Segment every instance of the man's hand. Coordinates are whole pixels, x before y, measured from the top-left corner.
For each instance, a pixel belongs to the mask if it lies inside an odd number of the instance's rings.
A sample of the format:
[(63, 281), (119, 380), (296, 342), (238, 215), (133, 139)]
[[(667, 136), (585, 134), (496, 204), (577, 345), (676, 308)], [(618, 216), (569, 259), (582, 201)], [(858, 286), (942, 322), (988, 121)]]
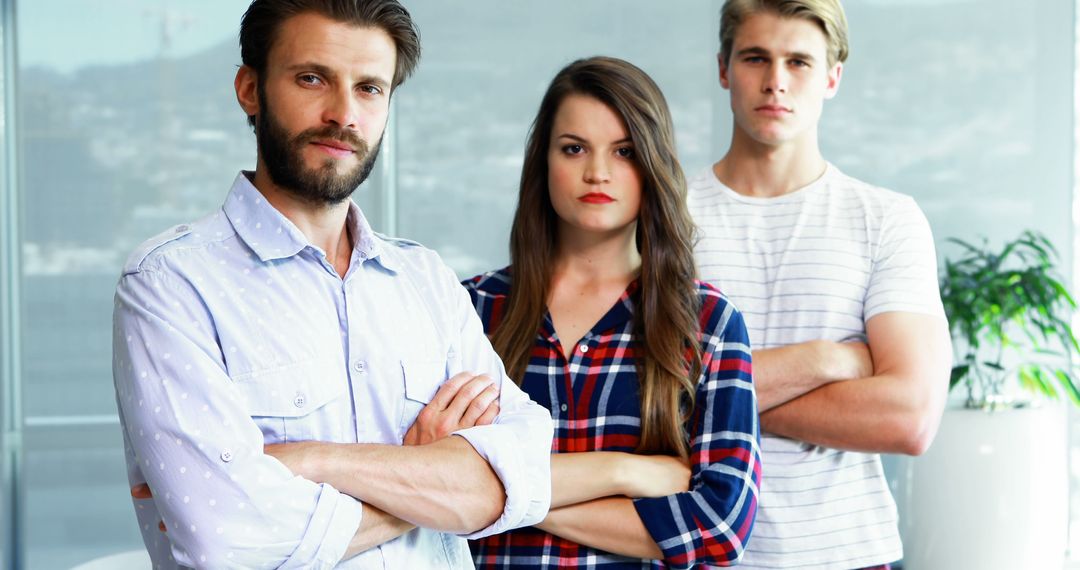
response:
[[(952, 353), (947, 321), (941, 317), (898, 311), (875, 315), (866, 324), (868, 344), (872, 357), (873, 374), (853, 381), (832, 382), (773, 409), (761, 405), (761, 428), (774, 434), (830, 448), (875, 453), (898, 453), (918, 455), (924, 452), (934, 437), (946, 402)], [(838, 349), (849, 351), (848, 355), (837, 353), (837, 361), (843, 361), (854, 356), (850, 351), (863, 348), (857, 343), (836, 343)]]
[(131, 494), (133, 498), (140, 499), (152, 499), (152, 494), (149, 486), (145, 483), (131, 487)]
[(620, 486), (626, 496), (631, 498), (660, 497), (688, 491), (691, 475), (691, 471), (685, 460), (677, 457), (661, 455), (645, 455), (627, 454), (619, 467), (618, 477), (621, 482)]
[[(131, 496), (137, 499), (152, 499), (152, 493), (149, 486), (145, 483), (131, 487)], [(162, 532), (166, 532), (167, 530), (163, 521), (159, 521), (158, 529)]]
[(874, 363), (868, 344), (860, 341), (839, 342), (823, 340), (814, 340), (779, 347), (753, 350), (753, 373), (758, 402), (759, 412), (763, 413), (833, 382), (870, 377), (874, 374)]
[(838, 380), (851, 380), (868, 377), (874, 375), (874, 364), (869, 346), (866, 342), (856, 341), (843, 341), (832, 346), (833, 350), (824, 357), (830, 359), (833, 365), (832, 376)]
[(474, 426), (492, 424), (499, 412), (499, 389), (495, 382), (487, 375), (478, 375), (468, 372), (462, 372), (447, 380), (439, 389), (430, 403), (425, 406), (404, 436), (404, 445), (422, 445), (444, 438), (456, 431)]

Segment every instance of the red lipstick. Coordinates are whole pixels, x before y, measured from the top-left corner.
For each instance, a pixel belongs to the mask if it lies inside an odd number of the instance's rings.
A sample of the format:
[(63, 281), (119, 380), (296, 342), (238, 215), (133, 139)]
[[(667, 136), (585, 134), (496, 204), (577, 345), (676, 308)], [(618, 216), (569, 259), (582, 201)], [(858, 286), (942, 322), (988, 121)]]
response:
[(610, 196), (601, 192), (590, 192), (578, 198), (579, 201), (591, 204), (604, 204), (616, 201)]

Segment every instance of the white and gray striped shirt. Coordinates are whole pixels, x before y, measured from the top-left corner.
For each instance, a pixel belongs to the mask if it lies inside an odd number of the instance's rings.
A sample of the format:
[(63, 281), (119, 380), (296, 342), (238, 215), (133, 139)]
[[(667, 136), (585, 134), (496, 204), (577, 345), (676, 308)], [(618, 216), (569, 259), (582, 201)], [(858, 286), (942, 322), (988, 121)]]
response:
[[(865, 321), (882, 312), (903, 311), (944, 316), (937, 285), (936, 259), (932, 235), (925, 216), (910, 197), (865, 184), (844, 174), (830, 164), (822, 177), (802, 189), (774, 198), (744, 197), (722, 184), (709, 169), (689, 181), (688, 205), (700, 231), (695, 253), (701, 278), (719, 287), (743, 312), (753, 349), (770, 348), (819, 339), (835, 340), (865, 339)], [(834, 450), (762, 432), (763, 472), (762, 495), (756, 526), (740, 566), (754, 568), (815, 568), (845, 570), (893, 562), (902, 557), (895, 504), (888, 489), (878, 455)]]

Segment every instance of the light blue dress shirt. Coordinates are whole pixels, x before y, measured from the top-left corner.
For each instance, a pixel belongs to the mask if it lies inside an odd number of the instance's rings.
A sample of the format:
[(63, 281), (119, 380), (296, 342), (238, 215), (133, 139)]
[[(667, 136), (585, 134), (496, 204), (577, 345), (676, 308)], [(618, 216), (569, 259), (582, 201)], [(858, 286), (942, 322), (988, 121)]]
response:
[[(491, 526), (467, 537), (478, 537), (540, 522), (549, 508), (552, 425), (549, 412), (531, 401), (506, 375), (462, 286), (434, 252), (408, 241), (382, 237), (372, 231), (358, 207), (351, 205), (348, 219), (354, 242), (350, 267), (344, 279), (292, 223), (271, 206), (241, 172), (220, 211), (190, 225), (181, 225), (145, 243), (129, 258), (117, 287), (114, 318), (114, 377), (131, 485), (148, 482), (156, 497), (134, 502), (143, 538), (156, 567), (220, 567), (472, 568), (465, 538), (420, 528), (350, 559), (341, 559), (364, 514), (361, 503), (329, 486), (295, 476), (276, 459), (263, 453), (263, 444), (307, 440), (400, 444), (406, 431), (443, 381), (462, 370), (488, 373), (501, 382), (500, 413), (494, 424), (458, 431), (488, 461), (505, 486), (506, 500), (502, 516)], [(158, 519), (165, 521), (167, 534), (157, 530)]]

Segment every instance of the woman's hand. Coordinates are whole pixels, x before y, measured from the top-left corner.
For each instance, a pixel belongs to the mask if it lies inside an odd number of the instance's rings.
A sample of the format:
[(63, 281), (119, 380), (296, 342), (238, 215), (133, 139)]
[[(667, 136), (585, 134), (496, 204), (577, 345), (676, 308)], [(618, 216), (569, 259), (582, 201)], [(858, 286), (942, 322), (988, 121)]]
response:
[(621, 459), (617, 476), (624, 495), (631, 498), (660, 497), (688, 491), (691, 475), (691, 471), (685, 460), (677, 457), (661, 455), (647, 455), (625, 454)]

